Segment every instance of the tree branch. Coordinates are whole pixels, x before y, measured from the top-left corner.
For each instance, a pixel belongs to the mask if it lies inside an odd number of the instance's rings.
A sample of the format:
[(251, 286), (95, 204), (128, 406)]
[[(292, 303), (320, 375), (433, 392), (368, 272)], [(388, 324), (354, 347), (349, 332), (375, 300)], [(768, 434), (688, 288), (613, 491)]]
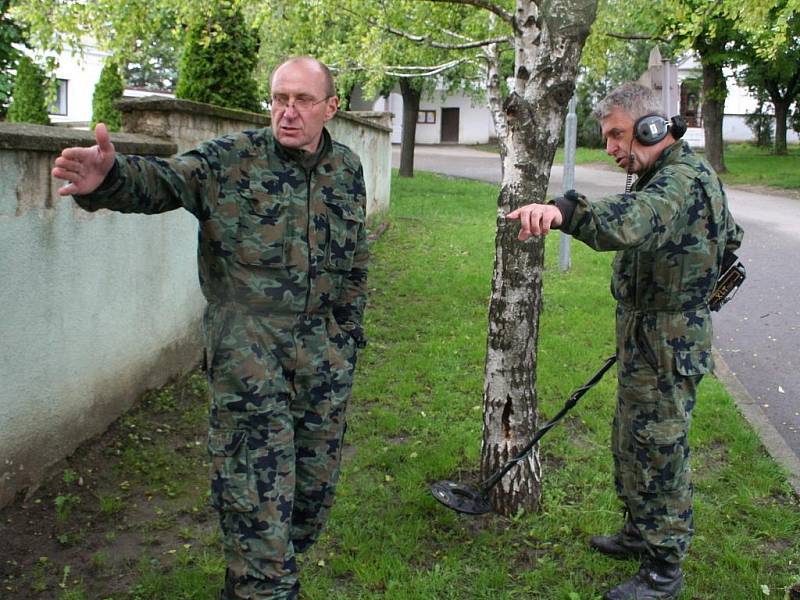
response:
[[(385, 28), (389, 33), (420, 43), (424, 43), (435, 48), (453, 50), (462, 50), (476, 48), (493, 44), (502, 43), (509, 43), (512, 39), (507, 36), (489, 39), (472, 41), (461, 44), (448, 44), (432, 40), (429, 35), (420, 36), (396, 29), (386, 24)], [(455, 37), (454, 33), (446, 31), (444, 32)]]
[[(471, 49), (498, 43), (510, 43), (511, 38), (506, 36), (490, 39), (476, 41), (472, 41), (461, 44), (448, 44), (433, 40), (430, 35), (417, 35), (412, 33), (397, 29), (388, 24), (383, 24), (366, 16), (362, 15), (343, 7), (342, 10), (360, 18), (376, 28), (382, 29), (399, 37), (401, 37), (417, 43), (425, 44), (434, 48), (450, 50), (462, 50)], [(460, 36), (456, 33), (444, 30), (448, 34), (454, 37), (461, 37), (467, 40), (466, 36)]]
[(632, 41), (637, 40), (646, 40), (659, 41), (665, 43), (670, 43), (672, 38), (665, 38), (657, 35), (639, 34), (629, 34), (610, 32), (605, 32), (605, 35), (612, 38)]
[[(403, 78), (424, 77), (435, 75), (455, 67), (466, 62), (475, 62), (475, 57), (464, 57), (453, 60), (438, 65), (428, 66), (417, 66), (387, 65), (383, 66), (384, 73), (391, 76)], [(367, 70), (365, 66), (357, 65), (340, 66), (333, 64), (329, 64), (328, 66), (332, 72), (361, 71)]]
[(505, 22), (514, 27), (514, 18), (513, 14), (508, 12), (498, 5), (488, 0), (427, 0), (425, 1), (433, 2), (459, 4), (474, 6), (492, 12)]

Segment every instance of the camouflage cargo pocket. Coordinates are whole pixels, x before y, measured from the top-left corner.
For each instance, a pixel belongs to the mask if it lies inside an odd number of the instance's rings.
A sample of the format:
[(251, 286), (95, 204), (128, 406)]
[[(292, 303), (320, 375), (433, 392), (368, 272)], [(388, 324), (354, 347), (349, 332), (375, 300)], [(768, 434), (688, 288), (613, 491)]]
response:
[(236, 258), (239, 263), (263, 267), (283, 267), (285, 263), (285, 249), (287, 242), (287, 220), (286, 207), (273, 196), (247, 189), (239, 191), (239, 218), (235, 241)]
[(667, 420), (650, 423), (641, 428), (634, 426), (632, 440), (633, 446), (633, 478), (637, 489), (643, 492), (656, 493), (678, 489), (688, 484), (689, 469), (688, 464), (688, 449), (687, 424), (682, 420)]
[(675, 351), (675, 368), (679, 374), (687, 377), (692, 376), (704, 375), (710, 373), (713, 367), (711, 352), (703, 350), (694, 350), (690, 351)]
[(220, 511), (249, 512), (256, 510), (259, 504), (255, 476), (250, 469), (247, 444), (247, 436), (246, 431), (222, 429), (216, 430), (212, 429), (209, 433), (208, 449), (211, 460), (210, 476), (211, 484), (211, 504)]
[(334, 271), (350, 271), (355, 253), (359, 224), (364, 220), (359, 206), (345, 200), (334, 197), (325, 197), (328, 220), (328, 242), (326, 252), (325, 266)]

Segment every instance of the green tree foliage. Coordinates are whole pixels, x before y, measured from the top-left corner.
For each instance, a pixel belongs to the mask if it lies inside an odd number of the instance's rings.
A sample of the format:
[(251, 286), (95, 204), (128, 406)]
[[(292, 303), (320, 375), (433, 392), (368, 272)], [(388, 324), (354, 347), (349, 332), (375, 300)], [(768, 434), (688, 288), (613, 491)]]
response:
[(50, 121), (47, 109), (46, 98), (46, 79), (42, 70), (27, 57), (23, 56), (19, 60), (16, 79), (13, 90), (13, 98), (7, 114), (8, 120), (12, 122), (22, 122), (49, 125)]
[(0, 121), (5, 117), (11, 97), (14, 78), (13, 73), (16, 69), (19, 52), (11, 44), (23, 42), (21, 28), (6, 14), (11, 0), (0, 0)]
[(134, 52), (127, 56), (127, 62), (125, 66), (125, 80), (130, 87), (140, 88), (157, 91), (173, 91), (178, 78), (178, 65), (181, 43), (166, 37), (165, 38), (151, 41), (137, 40)]
[(576, 111), (577, 119), (577, 146), (595, 148), (604, 147), (604, 142), (600, 130), (600, 124), (592, 115), (593, 107), (612, 90), (625, 81), (636, 80), (647, 67), (649, 53), (652, 43), (646, 40), (623, 40), (606, 48), (603, 56), (604, 64), (602, 69), (591, 69), (584, 66), (576, 87), (577, 103)]
[(746, 125), (750, 128), (754, 135), (755, 145), (759, 147), (767, 148), (773, 145), (773, 116), (768, 112), (764, 110), (764, 104), (762, 100), (755, 111), (746, 115), (745, 120)]
[(246, 25), (240, 9), (229, 3), (219, 3), (193, 21), (187, 34), (186, 45), (179, 65), (179, 79), (175, 91), (177, 97), (226, 107), (258, 112), (260, 108), (256, 82), (253, 76), (258, 54), (258, 42), (253, 30)]
[(413, 156), (418, 105), (441, 91), (464, 91), (475, 94), (477, 102), (485, 102), (485, 66), (481, 60), (481, 47), (457, 48), (468, 39), (482, 39), (487, 36), (487, 15), (473, 8), (451, 4), (435, 4), (413, 0), (394, 0), (390, 2), (371, 0), (275, 0), (260, 4), (255, 18), (262, 38), (260, 66), (262, 83), (267, 83), (273, 67), (288, 56), (304, 54), (315, 56), (330, 66), (335, 75), (338, 93), (344, 107), (349, 106), (350, 95), (355, 87), (360, 85), (367, 99), (399, 90), (403, 98), (402, 128), (403, 132), (400, 171), (402, 176), (413, 176)]
[(112, 106), (115, 100), (122, 98), (124, 89), (124, 84), (117, 65), (113, 60), (109, 59), (104, 65), (98, 82), (95, 88), (92, 101), (92, 109), (93, 109), (91, 126), (92, 130), (96, 124), (101, 122), (105, 124), (110, 131), (119, 131), (122, 123), (121, 112)]
[[(791, 114), (791, 107), (800, 95), (800, 18), (797, 14), (785, 20), (780, 7), (774, 7), (767, 15), (773, 29), (780, 33), (773, 35), (769, 46), (763, 45), (761, 36), (756, 37), (750, 36), (737, 45), (733, 53), (735, 60), (742, 68), (739, 81), (760, 100), (758, 114), (765, 115), (762, 109), (763, 99), (768, 98), (774, 109), (775, 123), (775, 154), (787, 154), (787, 122)], [(763, 141), (764, 137), (758, 136), (759, 141)], [(770, 133), (772, 126), (770, 117)]]

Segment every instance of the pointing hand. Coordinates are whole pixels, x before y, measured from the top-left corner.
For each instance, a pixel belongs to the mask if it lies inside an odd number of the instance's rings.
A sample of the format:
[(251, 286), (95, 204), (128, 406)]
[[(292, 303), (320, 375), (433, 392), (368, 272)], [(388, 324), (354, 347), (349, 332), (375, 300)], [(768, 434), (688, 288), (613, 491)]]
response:
[(545, 235), (549, 232), (551, 228), (560, 226), (562, 222), (562, 217), (561, 212), (556, 206), (548, 204), (540, 204), (534, 203), (519, 208), (505, 215), (507, 219), (520, 219), (520, 225), (519, 240), (524, 241), (532, 236)]

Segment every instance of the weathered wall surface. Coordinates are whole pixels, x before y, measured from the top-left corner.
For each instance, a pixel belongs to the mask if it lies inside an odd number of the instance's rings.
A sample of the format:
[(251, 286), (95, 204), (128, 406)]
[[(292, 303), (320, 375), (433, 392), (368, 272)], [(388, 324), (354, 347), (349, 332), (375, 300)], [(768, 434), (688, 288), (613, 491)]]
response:
[[(196, 227), (191, 216), (177, 212), (153, 217), (121, 215), (106, 211), (90, 214), (79, 209), (72, 200), (56, 194), (60, 183), (49, 176), (53, 160), (64, 146), (93, 144), (93, 137), (87, 132), (45, 127), (0, 125), (0, 351), (0, 505), (11, 499), (18, 490), (35, 486), (50, 465), (73, 451), (84, 440), (101, 432), (145, 390), (162, 385), (172, 376), (193, 367), (201, 349), (199, 323), (204, 301), (198, 289), (195, 262)], [(120, 151), (168, 156), (175, 151), (174, 143), (120, 134), (112, 139)]]

